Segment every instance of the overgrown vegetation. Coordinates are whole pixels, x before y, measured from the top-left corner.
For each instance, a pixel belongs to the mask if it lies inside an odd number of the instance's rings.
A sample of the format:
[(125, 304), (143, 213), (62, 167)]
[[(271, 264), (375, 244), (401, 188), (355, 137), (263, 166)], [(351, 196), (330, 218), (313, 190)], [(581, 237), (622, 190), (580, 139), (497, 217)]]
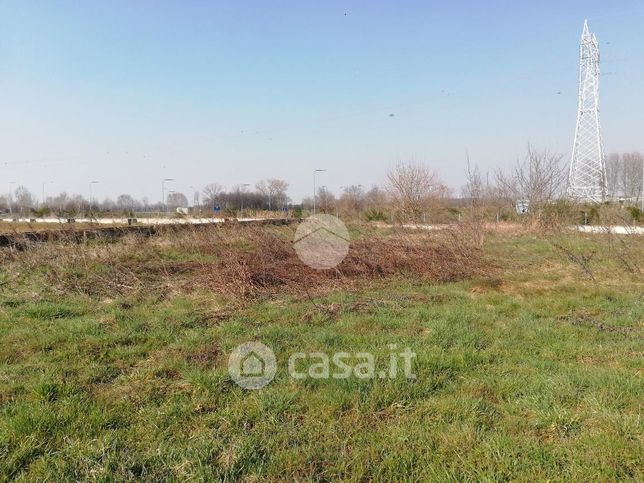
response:
[(169, 293), (174, 291), (189, 292), (194, 288), (210, 288), (218, 293), (241, 298), (271, 293), (277, 290), (293, 293), (311, 293), (359, 286), (362, 282), (394, 276), (413, 276), (426, 281), (456, 281), (491, 272), (491, 263), (486, 260), (480, 248), (471, 245), (450, 231), (433, 234), (427, 232), (411, 233), (401, 230), (364, 227), (353, 231), (352, 249), (343, 262), (334, 270), (319, 271), (309, 267), (299, 260), (291, 244), (295, 226), (228, 226), (168, 227), (159, 236), (147, 237), (135, 234), (127, 235), (117, 242), (98, 239), (79, 245), (64, 238), (47, 244), (23, 242), (21, 250), (0, 252), (13, 284), (36, 279), (32, 271), (36, 270), (42, 287), (64, 296), (71, 291), (92, 296), (109, 296), (137, 292)]
[[(0, 250), (0, 478), (31, 480), (336, 480), (455, 480), (641, 480), (643, 431), (641, 417), (644, 286), (638, 264), (644, 257), (643, 238), (554, 232), (544, 236), (521, 230), (489, 232), (479, 248), (463, 236), (446, 233), (351, 228), (354, 241), (350, 255), (334, 273), (317, 273), (300, 264), (290, 249), (290, 227), (251, 228), (235, 227), (169, 231), (154, 237), (39, 245), (25, 251)], [(414, 350), (416, 379), (294, 380), (284, 370), (289, 354), (298, 351), (371, 351), (379, 361), (388, 358), (390, 344)], [(249, 392), (234, 385), (227, 372), (227, 357), (237, 344), (258, 339), (276, 351), (279, 369), (275, 380), (264, 389)]]

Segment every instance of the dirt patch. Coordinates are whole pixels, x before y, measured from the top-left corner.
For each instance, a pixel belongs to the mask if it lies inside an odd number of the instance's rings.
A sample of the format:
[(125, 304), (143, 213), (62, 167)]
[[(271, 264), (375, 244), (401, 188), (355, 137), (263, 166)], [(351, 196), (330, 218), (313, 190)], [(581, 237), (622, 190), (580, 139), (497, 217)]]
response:
[(575, 326), (579, 326), (593, 328), (601, 332), (617, 333), (627, 335), (634, 335), (638, 332), (638, 328), (625, 326), (621, 327), (608, 325), (598, 320), (587, 314), (571, 314), (558, 317), (557, 320), (568, 323)]
[(203, 366), (212, 365), (220, 353), (219, 349), (216, 345), (213, 344), (205, 346), (199, 348), (195, 351), (191, 353), (186, 355), (186, 360), (188, 363)]

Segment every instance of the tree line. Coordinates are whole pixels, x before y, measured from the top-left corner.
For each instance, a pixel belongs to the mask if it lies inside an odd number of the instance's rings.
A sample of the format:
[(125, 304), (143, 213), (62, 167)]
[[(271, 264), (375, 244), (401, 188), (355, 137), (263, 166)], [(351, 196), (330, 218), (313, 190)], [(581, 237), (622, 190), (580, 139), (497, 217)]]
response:
[(608, 196), (615, 198), (622, 198), (636, 201), (641, 196), (642, 190), (642, 171), (644, 163), (644, 154), (639, 152), (633, 152), (631, 153), (614, 153), (609, 155), (606, 160), (606, 188)]
[(234, 212), (249, 210), (283, 211), (292, 206), (291, 200), (287, 194), (289, 184), (283, 180), (270, 178), (257, 183), (252, 190), (249, 185), (238, 185), (228, 190), (218, 183), (211, 183), (205, 186), (201, 192), (190, 193), (190, 199), (185, 193), (169, 190), (162, 201), (152, 202), (147, 198), (137, 199), (129, 194), (121, 194), (116, 199), (106, 198), (102, 200), (92, 199), (79, 194), (69, 194), (65, 192), (39, 199), (24, 186), (19, 186), (11, 193), (0, 195), (0, 213), (8, 213), (23, 216), (33, 215), (62, 214), (72, 215), (90, 212), (113, 213), (133, 213), (174, 212), (178, 208), (189, 208), (195, 211)]
[[(308, 197), (295, 205), (288, 195), (289, 184), (284, 180), (272, 178), (260, 181), (252, 187), (247, 183), (227, 189), (219, 183), (210, 183), (200, 191), (189, 195), (169, 190), (163, 201), (151, 203), (147, 198), (137, 199), (128, 194), (121, 194), (115, 199), (89, 200), (82, 195), (62, 193), (39, 200), (21, 185), (11, 194), (0, 196), (0, 211), (14, 214), (42, 216), (50, 214), (69, 215), (91, 212), (112, 213), (176, 212), (177, 208), (189, 208), (195, 213), (237, 216), (242, 212), (311, 212), (315, 201), (316, 211), (343, 217), (420, 223), (435, 221), (440, 211), (454, 215), (477, 210), (495, 213), (496, 218), (510, 216), (516, 209), (517, 200), (524, 200), (532, 213), (555, 201), (564, 199), (569, 165), (561, 155), (529, 146), (526, 155), (515, 162), (511, 167), (484, 173), (468, 159), (465, 171), (465, 183), (458, 197), (442, 182), (438, 174), (426, 164), (414, 162), (400, 163), (388, 170), (383, 184), (368, 187), (358, 184), (341, 187), (340, 193), (333, 193), (324, 186), (318, 187), (315, 197)], [(644, 157), (640, 152), (607, 155), (606, 191), (608, 198), (632, 204), (640, 204), (642, 193), (642, 161)]]

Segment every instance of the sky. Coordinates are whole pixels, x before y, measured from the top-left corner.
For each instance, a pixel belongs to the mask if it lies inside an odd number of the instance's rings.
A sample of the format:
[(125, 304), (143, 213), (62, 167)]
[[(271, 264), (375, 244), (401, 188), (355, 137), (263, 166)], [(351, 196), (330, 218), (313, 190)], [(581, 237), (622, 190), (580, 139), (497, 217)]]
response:
[(294, 202), (313, 193), (313, 169), (326, 169), (317, 175), (317, 184), (337, 193), (347, 184), (369, 186), (383, 182), (387, 171), (398, 162), (423, 162), (433, 169), (457, 194), (462, 186), (467, 155), (484, 171), (508, 167), (525, 154), (527, 143), (570, 157), (576, 119), (579, 40), (585, 18), (598, 38), (602, 55), (601, 112), (606, 152), (644, 151), (644, 3), (640, 0), (538, 1), (280, 1), (104, 0), (66, 1), (0, 0), (0, 194), (23, 184), (39, 197), (44, 183), (47, 192), (88, 193), (91, 180), (95, 198), (114, 197), (125, 193), (160, 201), (162, 178), (174, 178), (169, 188), (189, 195), (210, 182), (230, 187), (271, 177), (288, 180)]

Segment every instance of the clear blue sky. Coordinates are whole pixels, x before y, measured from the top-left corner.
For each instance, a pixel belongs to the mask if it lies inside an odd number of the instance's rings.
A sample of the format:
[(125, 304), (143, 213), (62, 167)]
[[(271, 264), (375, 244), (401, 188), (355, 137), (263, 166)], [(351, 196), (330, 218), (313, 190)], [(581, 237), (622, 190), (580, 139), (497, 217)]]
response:
[(600, 41), (603, 65), (601, 96), (606, 151), (644, 150), (644, 3), (640, 0), (609, 2), (605, 0), (524, 2), (520, 1), (251, 1), (60, 1), (0, 0), (0, 192), (7, 191), (10, 180), (23, 184), (39, 195), (42, 181), (48, 183), (47, 190), (86, 193), (89, 180), (101, 180), (95, 191), (100, 198), (126, 192), (159, 200), (161, 178), (177, 178), (174, 189), (186, 192), (214, 181), (229, 187), (274, 176), (288, 180), (294, 200), (310, 194), (313, 168), (327, 168), (318, 181), (333, 191), (347, 185), (381, 183), (387, 169), (399, 160), (417, 160), (431, 165), (455, 190), (461, 187), (466, 152), (485, 169), (509, 165), (524, 152), (528, 142), (569, 156), (576, 114), (579, 39), (585, 17)]

